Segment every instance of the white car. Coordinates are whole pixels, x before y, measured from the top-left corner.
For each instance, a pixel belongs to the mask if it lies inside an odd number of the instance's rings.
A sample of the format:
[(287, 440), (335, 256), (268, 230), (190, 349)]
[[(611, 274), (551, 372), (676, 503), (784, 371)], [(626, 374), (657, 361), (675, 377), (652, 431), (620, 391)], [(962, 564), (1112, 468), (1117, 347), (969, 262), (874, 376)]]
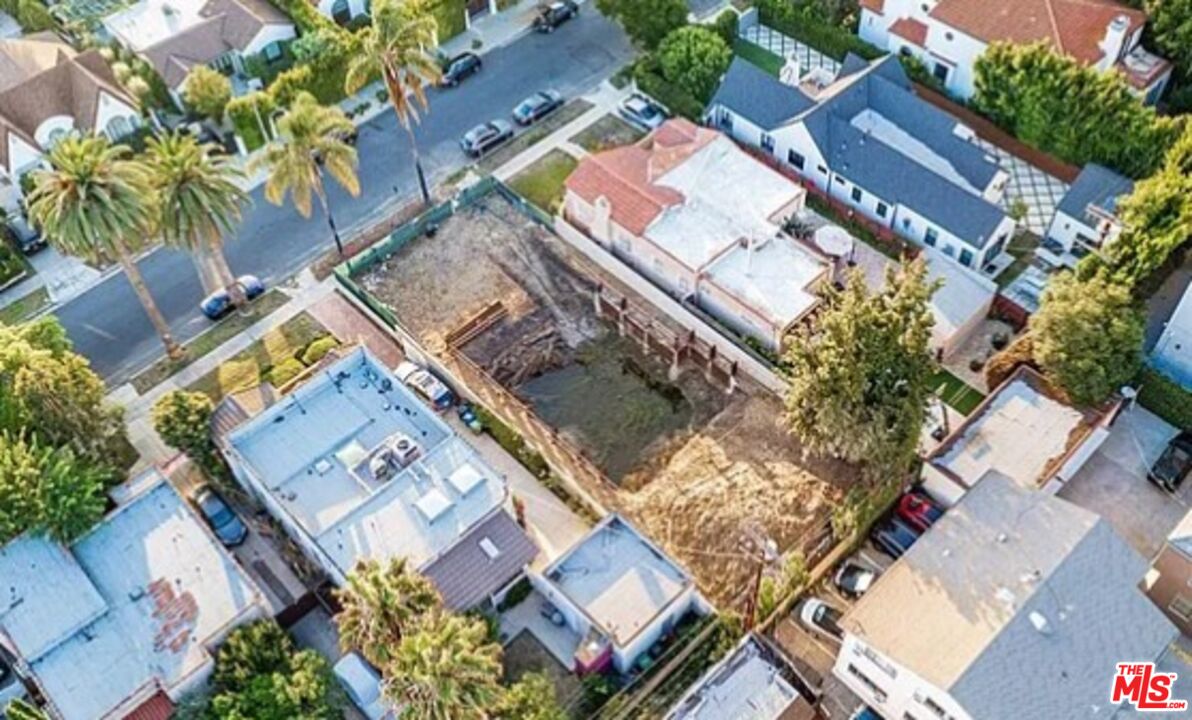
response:
[(639, 93), (635, 93), (620, 103), (619, 114), (630, 123), (638, 126), (647, 131), (657, 128), (667, 119), (667, 112), (663, 107), (651, 99)]
[(397, 378), (412, 389), (429, 403), (434, 409), (441, 411), (451, 407), (455, 401), (454, 394), (445, 384), (427, 370), (408, 360), (400, 362), (394, 369), (394, 373)]
[(369, 720), (393, 720), (398, 716), (394, 708), (382, 695), (380, 675), (357, 653), (353, 652), (345, 655), (333, 666), (333, 672), (353, 703)]
[(804, 601), (799, 614), (800, 620), (805, 627), (811, 631), (825, 634), (838, 640), (843, 639), (843, 632), (838, 623), (841, 617), (840, 611), (817, 598), (809, 598)]

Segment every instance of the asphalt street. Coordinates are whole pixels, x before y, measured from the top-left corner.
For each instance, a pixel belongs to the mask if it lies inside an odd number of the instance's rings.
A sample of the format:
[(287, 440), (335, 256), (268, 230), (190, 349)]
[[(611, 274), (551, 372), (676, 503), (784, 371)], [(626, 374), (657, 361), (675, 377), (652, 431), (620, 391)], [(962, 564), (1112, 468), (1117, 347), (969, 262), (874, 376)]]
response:
[[(506, 116), (520, 99), (540, 89), (554, 88), (570, 99), (589, 91), (631, 59), (633, 50), (620, 28), (597, 13), (593, 4), (587, 4), (578, 18), (549, 35), (531, 33), (484, 56), (484, 70), (455, 89), (432, 92), (430, 112), (416, 132), (424, 164), (431, 178), (439, 180), (469, 163), (458, 148), (458, 138), (477, 123)], [(55, 310), (78, 351), (90, 359), (93, 368), (113, 387), (123, 382), (162, 353), (161, 345), (123, 274), (118, 272)], [(226, 240), (226, 254), (235, 274), (255, 274), (271, 284), (292, 275), (333, 245), (325, 219), (317, 213), (307, 221), (289, 206), (271, 206), (257, 188), (237, 235)], [(418, 191), (407, 138), (392, 112), (385, 112), (360, 127), (358, 145), (362, 194), (355, 199), (334, 187), (329, 196), (337, 224), (342, 228), (375, 214), (375, 209), (396, 197), (413, 198)], [(196, 309), (203, 292), (189, 255), (163, 247), (142, 258), (139, 266), (163, 313), (180, 341), (196, 336), (210, 324)]]

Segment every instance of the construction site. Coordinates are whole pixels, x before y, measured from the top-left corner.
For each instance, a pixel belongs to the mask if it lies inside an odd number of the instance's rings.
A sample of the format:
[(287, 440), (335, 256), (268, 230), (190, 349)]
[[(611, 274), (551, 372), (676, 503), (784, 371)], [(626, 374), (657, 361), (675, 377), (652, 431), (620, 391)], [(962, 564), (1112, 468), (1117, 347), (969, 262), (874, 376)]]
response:
[(756, 566), (742, 544), (760, 531), (783, 551), (811, 553), (826, 542), (831, 509), (860, 477), (857, 469), (835, 461), (808, 458), (781, 426), (782, 400), (745, 377), (715, 348), (681, 328), (522, 209), (516, 197), (495, 191), (455, 209), (454, 213), (384, 258), (352, 274), (354, 283), (392, 314), (401, 330), (412, 336), (469, 395), (518, 432), (586, 500), (602, 509), (622, 511), (691, 570), (704, 593), (722, 607), (738, 606)]

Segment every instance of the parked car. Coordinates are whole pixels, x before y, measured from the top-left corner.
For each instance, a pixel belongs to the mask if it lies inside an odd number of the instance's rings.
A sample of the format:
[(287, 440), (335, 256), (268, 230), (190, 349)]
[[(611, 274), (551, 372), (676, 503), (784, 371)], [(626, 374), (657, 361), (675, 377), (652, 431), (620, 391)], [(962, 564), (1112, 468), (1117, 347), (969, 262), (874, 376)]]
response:
[(897, 516), (916, 531), (924, 532), (943, 515), (943, 510), (932, 499), (922, 492), (912, 491), (905, 494), (899, 499), (896, 509)]
[(248, 534), (247, 528), (223, 498), (212, 488), (208, 486), (201, 486), (194, 494), (194, 502), (203, 518), (212, 529), (219, 540), (227, 547), (234, 547), (244, 542)]
[(563, 105), (563, 98), (559, 92), (552, 90), (546, 90), (534, 94), (525, 99), (515, 107), (512, 113), (514, 120), (521, 125), (529, 125), (545, 117)]
[(465, 52), (447, 61), (445, 68), (440, 80), (440, 85), (444, 87), (454, 87), (460, 84), (463, 80), (481, 71), (483, 63), (479, 56), (471, 52)]
[(891, 518), (871, 532), (871, 538), (880, 550), (895, 558), (899, 557), (907, 551), (918, 537), (918, 533), (911, 527), (897, 518)]
[(821, 632), (837, 639), (843, 639), (843, 632), (838, 623), (841, 617), (841, 612), (818, 598), (808, 598), (802, 604), (799, 615), (800, 620), (805, 627), (814, 632)]
[(356, 652), (351, 652), (344, 655), (332, 668), (337, 679), (353, 703), (368, 720), (391, 720), (396, 717), (395, 711), (382, 695), (380, 674)]
[(579, 11), (578, 3), (569, 0), (562, 0), (542, 7), (533, 22), (534, 29), (543, 33), (551, 33), (561, 25), (576, 16)]
[(878, 571), (866, 566), (855, 560), (846, 560), (838, 568), (833, 578), (834, 585), (843, 595), (849, 598), (858, 598), (866, 592), (877, 578)]
[(31, 255), (45, 248), (46, 242), (38, 230), (33, 227), (21, 213), (17, 212), (9, 216), (5, 224), (6, 228), (3, 234), (7, 236), (10, 242), (21, 252), (26, 255)]
[(664, 108), (649, 98), (639, 93), (635, 93), (622, 101), (618, 109), (619, 114), (629, 122), (647, 131), (655, 129), (665, 121), (668, 115)]
[[(200, 304), (200, 309), (205, 316), (212, 320), (218, 320), (233, 309), (230, 290), (225, 288), (212, 293), (202, 300)], [(246, 299), (252, 300), (264, 293), (266, 288), (265, 284), (258, 278), (252, 275), (242, 275), (236, 279), (236, 284), (243, 289)]]
[(433, 406), (436, 410), (441, 411), (451, 407), (455, 401), (455, 397), (451, 390), (440, 380), (427, 370), (408, 360), (400, 363), (393, 369), (396, 377)]
[(1185, 431), (1173, 438), (1164, 451), (1148, 472), (1148, 479), (1160, 487), (1170, 492), (1175, 492), (1192, 472), (1192, 432)]
[(475, 127), (468, 131), (460, 140), (460, 146), (464, 153), (471, 157), (479, 157), (506, 142), (513, 136), (513, 130), (510, 124), (502, 120), (494, 120)]

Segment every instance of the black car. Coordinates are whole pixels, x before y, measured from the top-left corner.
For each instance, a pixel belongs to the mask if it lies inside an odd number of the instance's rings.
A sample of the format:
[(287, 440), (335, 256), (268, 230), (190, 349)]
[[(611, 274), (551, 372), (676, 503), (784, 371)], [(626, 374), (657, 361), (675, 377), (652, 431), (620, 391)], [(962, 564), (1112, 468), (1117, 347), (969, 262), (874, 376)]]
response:
[(544, 33), (550, 33), (567, 21), (575, 17), (579, 11), (578, 5), (571, 0), (562, 0), (558, 2), (554, 2), (542, 8), (533, 23), (534, 30)]
[(559, 108), (564, 104), (561, 94), (553, 90), (546, 90), (534, 94), (525, 99), (515, 107), (512, 113), (514, 120), (521, 125), (529, 125), (543, 118)]
[(7, 218), (6, 228), (4, 233), (16, 248), (26, 255), (31, 255), (45, 248), (46, 242), (39, 232), (31, 226), (23, 215), (17, 213)]
[(195, 492), (194, 501), (201, 514), (221, 543), (228, 547), (234, 547), (244, 542), (248, 534), (247, 528), (223, 498), (210, 487), (202, 486)]
[(482, 66), (481, 58), (474, 53), (466, 52), (453, 58), (446, 63), (444, 72), (440, 80), (440, 85), (446, 87), (454, 87), (467, 78), (481, 70)]
[(898, 558), (908, 550), (918, 537), (918, 533), (904, 522), (896, 518), (891, 518), (871, 532), (871, 539), (878, 548), (892, 557)]
[(839, 566), (833, 578), (834, 586), (845, 596), (851, 598), (858, 598), (868, 590), (877, 577), (877, 571), (865, 566), (854, 560), (847, 560)]
[(513, 128), (506, 122), (499, 119), (477, 126), (466, 133), (460, 140), (460, 145), (464, 153), (472, 157), (479, 157), (513, 137)]
[(1172, 439), (1165, 450), (1148, 472), (1148, 479), (1160, 487), (1170, 492), (1175, 492), (1192, 472), (1192, 432), (1185, 431)]

